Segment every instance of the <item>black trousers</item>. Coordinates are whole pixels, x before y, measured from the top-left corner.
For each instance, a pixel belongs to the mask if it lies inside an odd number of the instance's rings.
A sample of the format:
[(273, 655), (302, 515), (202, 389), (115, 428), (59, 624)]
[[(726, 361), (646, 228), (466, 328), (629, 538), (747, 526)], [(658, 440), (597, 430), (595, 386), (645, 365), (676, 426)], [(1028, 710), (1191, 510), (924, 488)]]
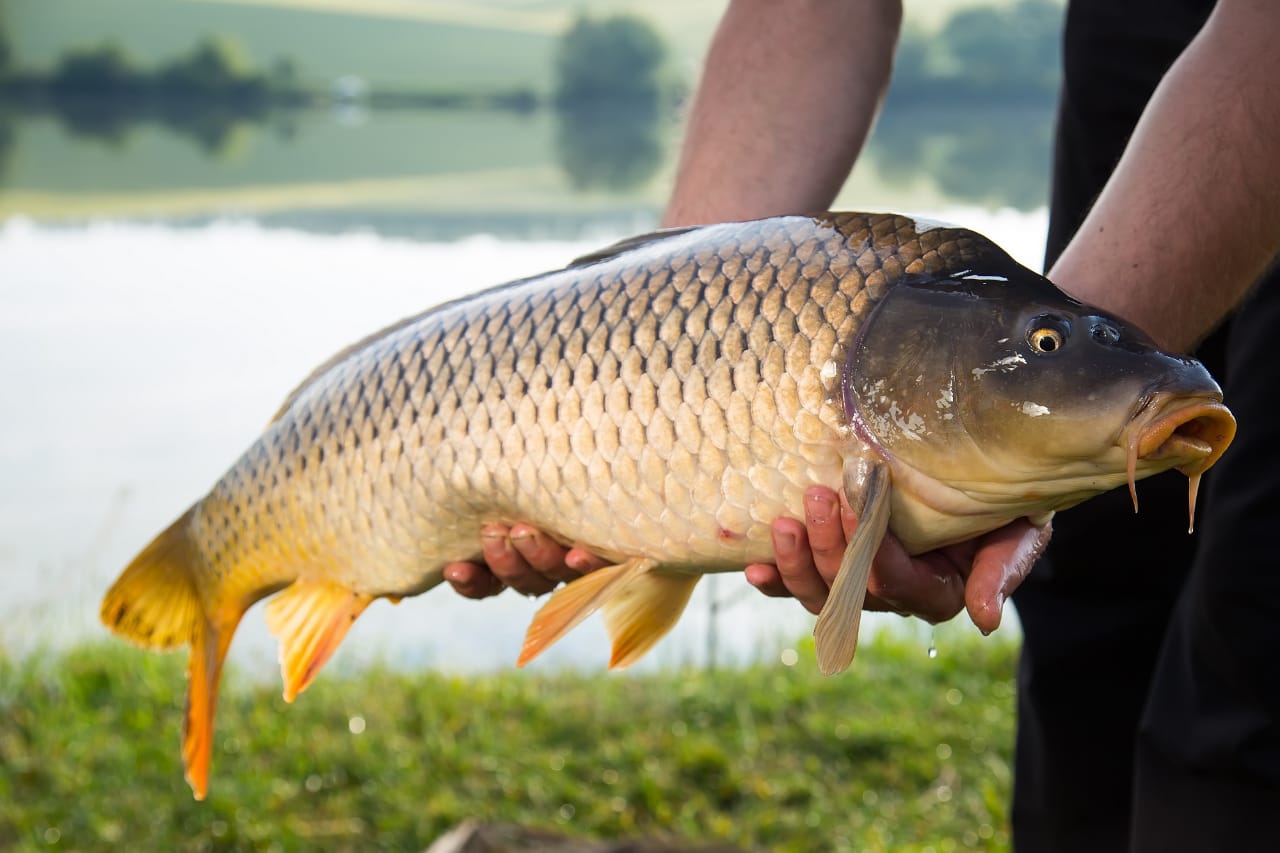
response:
[[(1049, 553), (1013, 598), (1026, 633), (1019, 674), (1013, 837), (1017, 851), (1233, 851), (1275, 849), (1280, 809), (1280, 566), (1271, 544), (1280, 529), (1280, 431), (1269, 397), (1280, 392), (1280, 276), (1271, 275), (1197, 353), (1224, 386), (1226, 401), (1240, 422), (1236, 442), (1202, 484), (1196, 535), (1186, 535), (1186, 478), (1173, 472), (1139, 483), (1141, 514), (1135, 516), (1125, 488), (1058, 515)], [(1071, 0), (1064, 37), (1064, 87), (1059, 110), (1047, 264), (1061, 252), (1107, 180), (1156, 84), (1206, 20), (1212, 0)], [(1196, 234), (1175, 234), (1170, 240), (1195, 239)]]

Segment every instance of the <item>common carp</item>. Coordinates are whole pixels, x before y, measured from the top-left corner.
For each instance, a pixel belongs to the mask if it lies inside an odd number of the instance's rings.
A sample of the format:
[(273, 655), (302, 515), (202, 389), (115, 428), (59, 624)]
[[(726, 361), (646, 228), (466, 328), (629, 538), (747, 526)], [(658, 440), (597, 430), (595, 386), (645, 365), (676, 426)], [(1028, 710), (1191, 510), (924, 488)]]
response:
[(632, 664), (674, 625), (700, 576), (771, 559), (769, 524), (780, 515), (801, 516), (806, 486), (841, 488), (860, 520), (815, 631), (819, 666), (828, 673), (846, 668), (853, 657), (871, 560), (887, 529), (914, 554), (973, 537), (1024, 516), (1039, 520), (1106, 490), (1175, 467), (1190, 476), (1192, 514), (1197, 480), (1227, 448), (1236, 426), (1214, 381), (1198, 362), (1162, 352), (1133, 326), (1071, 299), (977, 233), (889, 214), (831, 213), (671, 230), (620, 242), (557, 271), (501, 286), (430, 309), (349, 346), (313, 372), (286, 400), (263, 434), (204, 496), (137, 556), (105, 596), (100, 615), (115, 632), (150, 649), (191, 646), (182, 751), (188, 779), (198, 799), (206, 794), (219, 675), (231, 638), (247, 608), (267, 595), (266, 621), (278, 640), (286, 700), (305, 689), (371, 601), (414, 596), (440, 584), (446, 563), (479, 559), (481, 526), (528, 521), (562, 543), (583, 545), (612, 564), (559, 588), (534, 618), (517, 663), (525, 664), (595, 609), (603, 610), (613, 646), (611, 666)]

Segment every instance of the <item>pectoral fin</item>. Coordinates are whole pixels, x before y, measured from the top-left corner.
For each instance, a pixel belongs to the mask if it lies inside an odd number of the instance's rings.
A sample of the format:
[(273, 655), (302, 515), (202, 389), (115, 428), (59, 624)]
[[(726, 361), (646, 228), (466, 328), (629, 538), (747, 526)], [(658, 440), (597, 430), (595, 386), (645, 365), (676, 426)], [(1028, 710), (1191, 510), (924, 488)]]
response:
[(844, 473), (844, 488), (846, 497), (858, 518), (858, 525), (848, 544), (827, 600), (818, 618), (814, 632), (817, 661), (821, 672), (830, 675), (847, 669), (855, 654), (862, 610), (873, 560), (888, 527), (891, 486), (888, 466), (882, 462), (857, 459), (846, 462)]
[(373, 596), (352, 591), (331, 583), (299, 581), (286, 588), (269, 603), (266, 609), (266, 619), (270, 632), (280, 640), (280, 659), (286, 702), (290, 702), (305, 689), (341, 643), (350, 627), (372, 600)]

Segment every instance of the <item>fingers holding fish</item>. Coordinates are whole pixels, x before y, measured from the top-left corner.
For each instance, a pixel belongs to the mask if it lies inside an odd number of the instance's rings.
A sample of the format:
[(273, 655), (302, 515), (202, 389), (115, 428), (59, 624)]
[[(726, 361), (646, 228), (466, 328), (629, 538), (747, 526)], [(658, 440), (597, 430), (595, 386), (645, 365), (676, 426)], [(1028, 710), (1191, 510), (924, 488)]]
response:
[(746, 569), (747, 580), (765, 594), (774, 597), (795, 597), (810, 613), (819, 613), (828, 596), (829, 584), (816, 565), (815, 552), (804, 524), (794, 519), (780, 517), (770, 526), (776, 564), (751, 564)]
[(965, 606), (974, 624), (985, 633), (990, 634), (1001, 624), (1003, 604), (1026, 577), (1047, 546), (1052, 532), (1050, 522), (1038, 527), (1023, 517), (981, 538), (972, 559), (972, 569), (965, 586)]
[(549, 591), (562, 582), (570, 582), (585, 574), (605, 566), (609, 562), (581, 547), (564, 548), (532, 525), (519, 523), (509, 528), (503, 525), (487, 525), (481, 530), (482, 553), (485, 562), (455, 562), (444, 566), (443, 577), (459, 595), (480, 600), (495, 595), (510, 587), (527, 595), (540, 595)]
[(526, 524), (517, 524), (509, 529), (496, 525), (488, 525), (481, 531), (482, 555), (488, 568), (500, 582), (526, 595), (541, 595), (550, 591), (563, 579), (569, 579), (570, 572), (564, 566), (565, 549), (537, 530)]
[(454, 562), (446, 565), (443, 570), (443, 577), (459, 595), (478, 600), (496, 595), (505, 589), (505, 585), (484, 565), (470, 562)]
[(584, 547), (574, 546), (568, 550), (564, 557), (564, 565), (570, 570), (572, 574), (569, 580), (609, 565), (608, 561), (592, 553)]
[(952, 553), (945, 551), (933, 551), (912, 557), (894, 534), (888, 533), (884, 538), (875, 558), (868, 587), (866, 610), (885, 610), (918, 617), (934, 624), (948, 621), (964, 609), (966, 576), (968, 566), (958, 561)]
[(812, 561), (827, 588), (833, 583), (840, 567), (849, 537), (857, 526), (857, 520), (849, 508), (831, 488), (814, 486), (807, 489), (804, 496), (805, 526), (809, 545), (812, 550)]

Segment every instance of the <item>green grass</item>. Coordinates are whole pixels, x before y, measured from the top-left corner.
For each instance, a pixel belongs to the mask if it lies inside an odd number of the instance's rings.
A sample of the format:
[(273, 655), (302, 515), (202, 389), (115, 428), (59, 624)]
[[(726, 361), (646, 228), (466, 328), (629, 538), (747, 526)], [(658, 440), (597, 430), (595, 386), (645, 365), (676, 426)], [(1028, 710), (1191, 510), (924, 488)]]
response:
[(817, 674), (811, 649), (802, 649), (795, 667), (770, 664), (710, 672), (682, 670), (646, 675), (507, 673), (470, 677), (376, 669), (348, 677), (323, 676), (291, 707), (282, 702), (277, 688), (231, 678), (223, 688), (209, 800), (196, 804), (182, 780), (177, 745), (184, 682), (182, 656), (150, 655), (111, 643), (15, 662), (0, 659), (0, 848), (131, 849), (421, 849), (447, 828), (466, 818), (518, 822), (590, 837), (664, 836), (785, 851), (861, 849), (902, 851), (1006, 848), (1015, 648), (1010, 641), (974, 638), (947, 644), (946, 654), (931, 661), (918, 643), (882, 638), (865, 646), (851, 672), (829, 680)]

